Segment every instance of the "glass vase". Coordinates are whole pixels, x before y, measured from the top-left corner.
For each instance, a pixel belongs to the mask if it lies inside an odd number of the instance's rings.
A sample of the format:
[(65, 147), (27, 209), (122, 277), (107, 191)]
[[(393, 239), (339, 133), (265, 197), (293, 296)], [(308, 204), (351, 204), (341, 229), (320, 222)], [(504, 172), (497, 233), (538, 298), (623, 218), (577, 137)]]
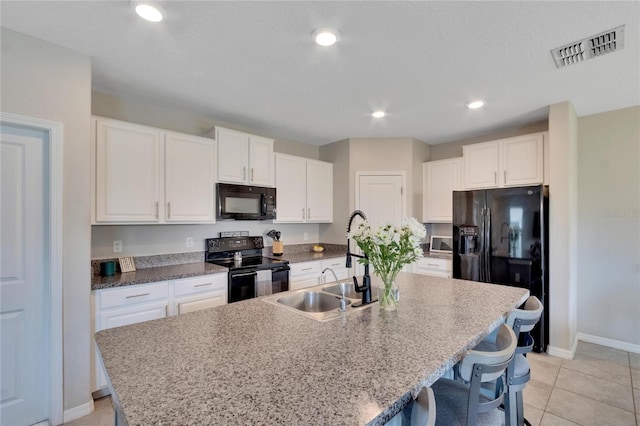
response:
[(395, 281), (397, 274), (397, 272), (391, 273), (386, 276), (380, 276), (383, 282), (383, 286), (379, 288), (379, 303), (382, 308), (390, 311), (395, 310), (399, 301), (399, 289)]

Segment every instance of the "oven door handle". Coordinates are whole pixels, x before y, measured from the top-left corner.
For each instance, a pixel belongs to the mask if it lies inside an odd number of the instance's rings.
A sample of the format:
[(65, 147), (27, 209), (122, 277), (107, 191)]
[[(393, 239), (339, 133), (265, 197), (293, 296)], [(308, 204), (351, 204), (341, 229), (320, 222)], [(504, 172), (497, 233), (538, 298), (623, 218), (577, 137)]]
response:
[(251, 275), (255, 276), (258, 274), (255, 272), (247, 272), (249, 273), (245, 273), (233, 274), (232, 273), (231, 278), (247, 276), (251, 276)]

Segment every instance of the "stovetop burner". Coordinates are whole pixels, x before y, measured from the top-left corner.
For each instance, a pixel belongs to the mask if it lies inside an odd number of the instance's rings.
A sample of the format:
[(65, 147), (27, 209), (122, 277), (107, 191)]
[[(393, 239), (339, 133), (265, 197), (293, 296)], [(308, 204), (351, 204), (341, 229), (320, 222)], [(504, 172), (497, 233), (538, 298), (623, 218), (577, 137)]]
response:
[(232, 259), (225, 259), (207, 260), (207, 262), (216, 264), (231, 269), (229, 270), (248, 268), (252, 268), (257, 270), (262, 269), (268, 269), (282, 265), (288, 264), (288, 261), (264, 257), (243, 257), (242, 260), (237, 262)]

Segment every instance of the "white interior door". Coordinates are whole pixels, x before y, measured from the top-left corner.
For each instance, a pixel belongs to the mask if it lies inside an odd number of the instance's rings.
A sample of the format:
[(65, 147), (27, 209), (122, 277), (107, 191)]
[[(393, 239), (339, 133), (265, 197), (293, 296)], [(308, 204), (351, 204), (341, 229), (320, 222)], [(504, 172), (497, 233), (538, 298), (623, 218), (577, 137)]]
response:
[(47, 132), (8, 125), (3, 125), (1, 136), (0, 170), (1, 202), (0, 230), (1, 234), (0, 271), (1, 396), (0, 401), (0, 417), (4, 425), (28, 425), (47, 420), (49, 416), (49, 334), (46, 323), (49, 313), (49, 280), (48, 271), (49, 224), (48, 187), (48, 146)]
[[(404, 172), (356, 172), (356, 194), (355, 207), (364, 212), (370, 224), (374, 226), (380, 224), (389, 223), (400, 225), (404, 217), (406, 208), (406, 197), (404, 188), (406, 179)], [(363, 267), (358, 263), (356, 270), (357, 276), (364, 273)]]

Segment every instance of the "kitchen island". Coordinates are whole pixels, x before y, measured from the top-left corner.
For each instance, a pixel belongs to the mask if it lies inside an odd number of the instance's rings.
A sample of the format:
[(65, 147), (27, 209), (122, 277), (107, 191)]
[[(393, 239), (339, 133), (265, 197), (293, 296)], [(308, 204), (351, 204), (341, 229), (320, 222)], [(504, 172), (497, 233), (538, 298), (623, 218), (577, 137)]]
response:
[[(258, 298), (178, 316), (97, 332), (96, 339), (106, 369), (119, 423), (131, 425), (160, 424), (202, 425), (247, 424), (315, 424), (382, 425), (405, 406), (423, 385), (430, 385), (503, 320), (506, 314), (527, 300), (528, 290), (490, 284), (401, 273), (397, 280), (401, 296), (397, 311), (383, 312), (377, 303), (361, 308), (347, 308), (353, 311), (331, 321), (319, 322)], [(374, 275), (373, 285), (380, 283)]]

